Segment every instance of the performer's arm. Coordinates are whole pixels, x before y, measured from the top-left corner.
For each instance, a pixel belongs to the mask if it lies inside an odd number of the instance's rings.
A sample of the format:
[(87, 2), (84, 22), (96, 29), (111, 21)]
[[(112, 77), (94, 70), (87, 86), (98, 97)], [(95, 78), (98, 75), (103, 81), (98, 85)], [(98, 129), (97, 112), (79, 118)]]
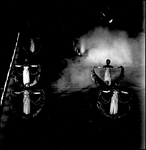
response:
[(104, 86), (105, 85), (103, 80), (99, 77), (98, 76), (95, 72), (94, 68), (95, 68), (94, 66), (93, 69), (91, 71), (91, 78), (94, 83), (98, 85), (98, 84), (102, 86)]
[(121, 68), (121, 73), (119, 77), (119, 80), (122, 80), (123, 79), (125, 75), (124, 74), (124, 69), (121, 65), (120, 67), (117, 68)]
[(107, 65), (103, 66), (103, 68), (112, 68), (114, 67), (110, 65)]
[(113, 80), (114, 84), (119, 84), (124, 77), (125, 76), (124, 73), (124, 69), (121, 65), (120, 67), (117, 68), (121, 68), (121, 72), (119, 77), (116, 79), (115, 80), (114, 82)]
[(33, 83), (32, 83), (29, 85), (30, 87), (36, 85), (40, 78), (40, 74), (34, 79)]

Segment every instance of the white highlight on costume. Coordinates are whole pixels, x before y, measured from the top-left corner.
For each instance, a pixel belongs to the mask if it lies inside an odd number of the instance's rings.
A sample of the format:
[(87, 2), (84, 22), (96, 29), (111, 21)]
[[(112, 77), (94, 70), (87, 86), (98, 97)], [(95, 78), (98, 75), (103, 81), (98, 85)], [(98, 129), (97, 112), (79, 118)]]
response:
[(30, 51), (33, 53), (35, 50), (35, 45), (33, 40), (31, 39)]
[(24, 104), (23, 107), (23, 112), (28, 115), (30, 112), (30, 100), (29, 93), (26, 89), (24, 92), (23, 103)]
[(111, 81), (110, 68), (106, 68), (105, 72), (104, 81), (108, 81), (109, 83), (109, 85), (111, 85)]
[(85, 48), (83, 43), (81, 43), (81, 48), (80, 51), (82, 55), (85, 51)]
[(110, 113), (111, 115), (116, 114), (117, 114), (118, 110), (118, 92), (116, 91), (114, 91), (113, 94), (111, 101), (110, 109)]
[(23, 75), (23, 84), (26, 85), (30, 83), (30, 78), (29, 67), (28, 66), (24, 66)]

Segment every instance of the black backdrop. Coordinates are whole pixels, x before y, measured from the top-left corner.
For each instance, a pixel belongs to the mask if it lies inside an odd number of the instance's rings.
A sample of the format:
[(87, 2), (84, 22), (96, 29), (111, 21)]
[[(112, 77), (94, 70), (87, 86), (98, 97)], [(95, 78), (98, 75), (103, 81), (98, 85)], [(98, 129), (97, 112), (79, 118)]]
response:
[[(104, 2), (91, 3), (83, 2), (54, 2), (29, 4), (29, 3), (12, 4), (4, 5), (5, 10), (1, 12), (1, 60), (0, 58), (1, 75), (0, 86), (3, 87), (4, 82), (9, 66), (14, 48), (18, 32), (24, 32), (28, 30), (27, 24), (30, 23), (32, 32), (42, 40), (42, 49), (40, 59), (44, 67), (48, 72), (42, 76), (48, 79), (49, 82), (45, 85), (47, 93), (46, 105), (42, 112), (38, 117), (28, 121), (19, 119), (10, 113), (10, 117), (8, 122), (6, 131), (5, 148), (8, 146), (20, 149), (26, 147), (45, 149), (73, 149), (84, 148), (93, 149), (97, 148), (102, 149), (102, 148), (123, 149), (138, 149), (141, 142), (141, 115), (139, 106), (140, 100), (135, 94), (135, 99), (133, 102), (133, 108), (130, 114), (121, 120), (111, 120), (104, 117), (98, 111), (93, 109), (91, 102), (95, 99), (94, 94), (94, 90), (92, 90), (87, 93), (78, 92), (61, 98), (58, 93), (51, 93), (52, 90), (49, 84), (57, 79), (57, 73), (62, 70), (64, 66), (61, 63), (64, 58), (70, 58), (76, 56), (73, 50), (72, 43), (74, 39), (79, 37), (93, 28), (100, 26), (107, 27), (111, 29), (126, 31), (130, 37), (135, 37), (142, 31), (143, 23), (143, 17), (142, 2), (135, 2), (128, 0), (130, 1)], [(107, 13), (106, 18), (101, 15), (101, 11)], [(114, 19), (113, 23), (109, 24), (108, 21), (113, 18)]]

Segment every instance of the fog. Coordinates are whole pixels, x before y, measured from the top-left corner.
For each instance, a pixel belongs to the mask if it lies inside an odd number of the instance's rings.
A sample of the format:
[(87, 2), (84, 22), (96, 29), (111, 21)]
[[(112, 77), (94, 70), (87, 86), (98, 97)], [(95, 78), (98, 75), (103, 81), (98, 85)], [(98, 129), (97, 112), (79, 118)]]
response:
[[(131, 38), (123, 31), (111, 31), (106, 28), (96, 28), (81, 36), (78, 43), (80, 51), (80, 55), (75, 58), (66, 60), (67, 64), (67, 67), (63, 69), (59, 76), (60, 77), (56, 82), (51, 85), (56, 88), (57, 92), (61, 92), (65, 91), (70, 93), (71, 92), (82, 90), (84, 88), (89, 88), (93, 86), (95, 86), (91, 80), (91, 75), (90, 77), (91, 69), (95, 66), (101, 66), (105, 65), (106, 61), (106, 59), (110, 59), (111, 61), (111, 65), (114, 67), (123, 66), (125, 70), (125, 79), (124, 77), (125, 82), (129, 81), (129, 83), (133, 84), (133, 89), (135, 86), (144, 89), (144, 53), (144, 35), (143, 33), (139, 34), (136, 38)], [(101, 77), (101, 71), (96, 70), (97, 74)]]

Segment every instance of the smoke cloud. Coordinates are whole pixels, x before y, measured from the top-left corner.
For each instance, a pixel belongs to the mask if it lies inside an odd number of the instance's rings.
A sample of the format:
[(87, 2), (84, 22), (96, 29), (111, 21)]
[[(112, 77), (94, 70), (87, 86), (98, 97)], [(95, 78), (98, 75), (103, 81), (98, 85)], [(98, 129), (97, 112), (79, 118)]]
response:
[[(96, 86), (92, 83), (90, 74), (93, 66), (101, 66), (105, 65), (106, 59), (110, 59), (111, 61), (111, 65), (115, 67), (122, 66), (125, 68), (125, 81), (127, 80), (132, 83), (143, 88), (144, 88), (144, 35), (140, 34), (137, 38), (133, 39), (128, 37), (125, 32), (117, 31), (110, 31), (107, 29), (99, 28), (92, 31), (91, 31), (85, 35), (80, 38), (81, 51), (79, 52), (83, 55), (77, 57), (75, 60), (67, 60), (68, 64), (66, 68), (60, 73), (60, 78), (52, 85), (57, 91), (58, 92), (73, 92), (85, 89), (88, 89), (94, 86)], [(96, 71), (98, 72), (100, 77), (100, 72)]]

